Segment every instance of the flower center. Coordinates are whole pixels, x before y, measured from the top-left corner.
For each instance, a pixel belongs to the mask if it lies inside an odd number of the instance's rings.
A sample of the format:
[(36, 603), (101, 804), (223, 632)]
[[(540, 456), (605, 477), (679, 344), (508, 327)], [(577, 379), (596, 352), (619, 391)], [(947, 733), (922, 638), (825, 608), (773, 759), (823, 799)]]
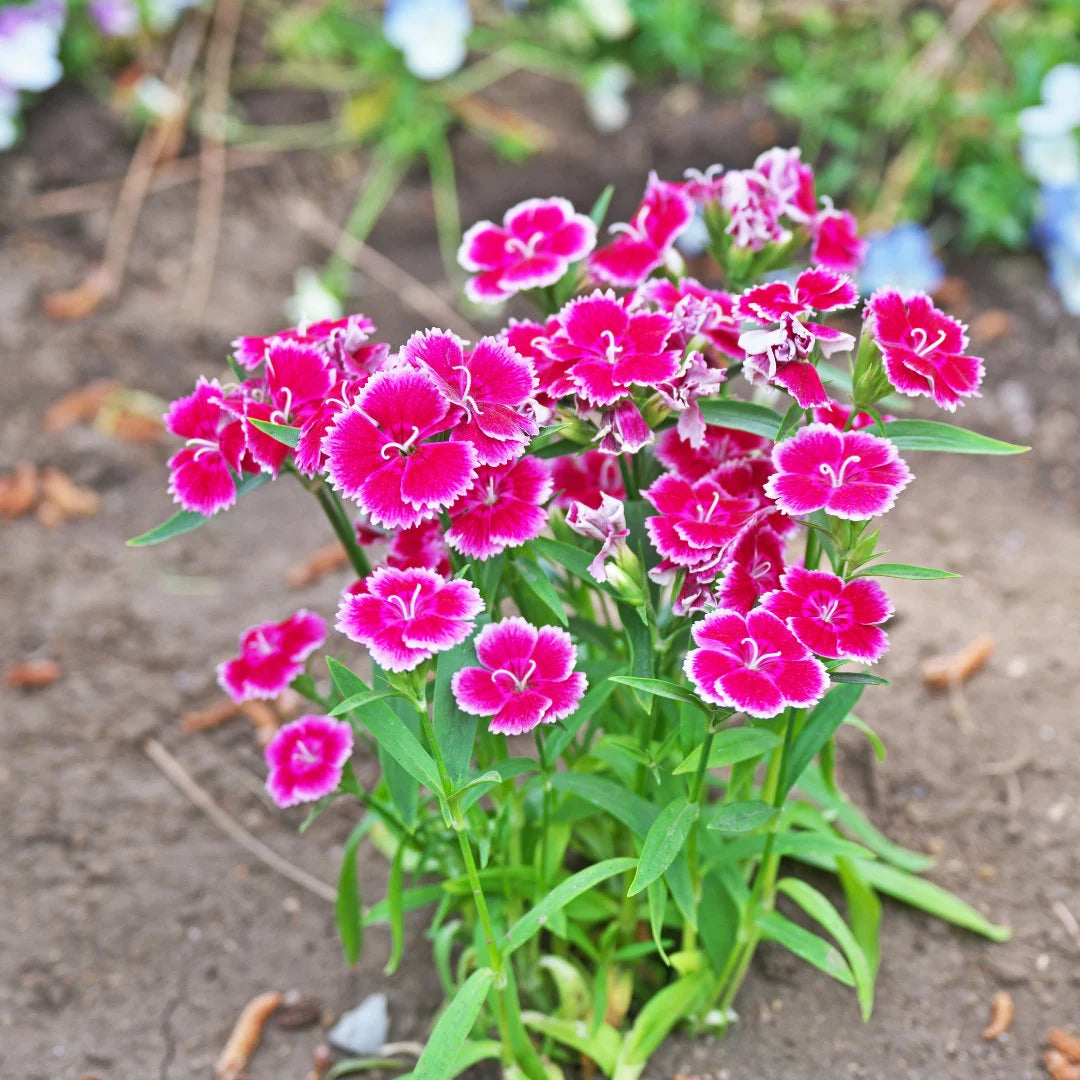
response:
[(284, 404), (280, 407), (272, 412), (270, 418), (271, 422), (280, 423), (286, 423), (291, 410), (293, 397), (291, 388), (286, 386), (282, 388), (282, 393), (284, 397)]
[(493, 506), (497, 500), (497, 494), (495, 488), (495, 477), (489, 477), (487, 490), (483, 498), (484, 503), (489, 506)]
[(623, 233), (638, 241), (647, 241), (648, 237), (645, 232), (644, 225), (651, 208), (647, 205), (641, 207), (631, 223), (617, 223), (610, 226), (609, 233), (614, 234)]
[(200, 457), (210, 452), (218, 452), (220, 448), (219, 444), (213, 440), (205, 438), (194, 437), (186, 440), (186, 445), (189, 446), (197, 447), (194, 457), (194, 461), (198, 461)]
[(515, 692), (520, 693), (527, 689), (528, 682), (535, 672), (537, 666), (535, 660), (530, 660), (528, 666), (524, 675), (519, 678), (514, 672), (504, 668), (497, 669), (492, 672), (493, 676), (502, 674), (508, 677), (513, 683)]
[(412, 620), (416, 618), (416, 608), (422, 589), (422, 583), (417, 583), (416, 587), (408, 604), (399, 596), (395, 595), (388, 597), (389, 601), (395, 604), (400, 612), (403, 619)]
[(479, 413), (480, 409), (479, 405), (471, 393), (471, 372), (467, 365), (455, 365), (454, 369), (463, 373), (463, 386), (460, 392), (461, 405), (473, 413)]
[(543, 231), (537, 231), (530, 237), (528, 241), (523, 241), (516, 237), (509, 237), (505, 245), (506, 249), (517, 252), (525, 259), (530, 259), (535, 255), (536, 249), (539, 243), (544, 237)]
[(711, 520), (711, 517), (717, 507), (721, 497), (719, 492), (714, 492), (710, 504), (706, 510), (699, 503), (698, 512), (698, 520), (703, 523)]
[(780, 658), (781, 653), (777, 651), (771, 652), (760, 652), (760, 648), (756, 640), (749, 636), (742, 639), (742, 644), (747, 644), (750, 646), (751, 656), (744, 661), (746, 667), (750, 670), (757, 670), (761, 664), (768, 660), (775, 658)]
[(943, 343), (947, 336), (947, 330), (941, 330), (933, 342), (928, 341), (928, 335), (925, 329), (921, 327), (914, 327), (911, 331), (911, 335), (913, 339), (918, 337), (918, 343), (914, 345), (913, 351), (921, 357), (935, 350)]
[(413, 425), (412, 432), (406, 440), (400, 443), (388, 442), (380, 449), (380, 457), (385, 461), (388, 457), (388, 453), (397, 450), (402, 457), (407, 456), (411, 453), (413, 446), (420, 437), (420, 429)]
[(830, 623), (838, 610), (839, 604), (839, 598), (820, 604), (819, 609), (819, 616), (822, 621), (826, 623)]
[(318, 755), (301, 740), (297, 740), (293, 752), (293, 759), (298, 760), (305, 765), (311, 765), (317, 763), (319, 759)]
[(770, 560), (765, 560), (755, 564), (749, 572), (753, 580), (759, 580), (767, 576), (772, 569)]
[(844, 458), (838, 473), (829, 463), (821, 463), (818, 467), (821, 474), (830, 478), (831, 486), (838, 489), (844, 483), (846, 471), (849, 465), (859, 462), (861, 459), (859, 455), (851, 455)]
[(622, 351), (622, 347), (617, 344), (615, 336), (613, 332), (609, 330), (603, 330), (600, 337), (607, 340), (607, 344), (605, 350), (605, 355), (608, 363), (612, 365), (616, 363), (618, 356)]

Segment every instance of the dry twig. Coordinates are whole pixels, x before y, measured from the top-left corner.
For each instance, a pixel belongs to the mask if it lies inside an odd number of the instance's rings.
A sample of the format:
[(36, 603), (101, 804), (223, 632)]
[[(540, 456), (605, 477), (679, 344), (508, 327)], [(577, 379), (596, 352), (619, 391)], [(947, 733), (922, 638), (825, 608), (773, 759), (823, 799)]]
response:
[(1051, 908), (1063, 926), (1078, 950), (1080, 950), (1080, 923), (1067, 905), (1062, 900), (1056, 900), (1051, 903)]
[(285, 585), (293, 590), (311, 585), (328, 573), (348, 565), (348, 556), (343, 545), (336, 540), (311, 551), (303, 560), (288, 569), (284, 576)]
[(1015, 1009), (1012, 997), (1007, 990), (999, 990), (992, 999), (990, 1024), (982, 1031), (982, 1038), (987, 1041), (998, 1039), (1010, 1029), (1013, 1022)]
[(204, 709), (185, 712), (181, 718), (181, 730), (187, 734), (200, 732), (212, 729), (239, 715), (240, 705), (234, 702), (229, 697), (223, 697), (220, 701)]
[(255, 731), (257, 741), (260, 747), (266, 747), (280, 728), (278, 718), (272, 708), (264, 702), (252, 700), (244, 702), (239, 708), (251, 723)]
[(992, 635), (986, 634), (977, 638), (953, 654), (928, 659), (922, 666), (922, 677), (925, 685), (934, 689), (943, 690), (958, 686), (967, 681), (984, 666), (996, 647), (996, 640)]
[(172, 783), (220, 829), (245, 850), (277, 873), (317, 896), (331, 903), (336, 902), (336, 888), (289, 862), (249, 832), (222, 809), (204, 789), (200, 787), (171, 753), (155, 739), (150, 738), (143, 745), (144, 752)]
[(1056, 1050), (1080, 1065), (1080, 1038), (1072, 1035), (1059, 1027), (1052, 1027), (1047, 1033), (1047, 1041)]
[(181, 311), (187, 321), (194, 322), (201, 318), (209, 298), (216, 259), (225, 186), (226, 164), (225, 129), (229, 76), (244, 0), (218, 0), (207, 53), (206, 82), (201, 115), (200, 176), (195, 231), (190, 268)]
[(50, 659), (22, 660), (8, 667), (3, 675), (7, 687), (19, 689), (34, 689), (48, 686), (56, 682), (61, 676), (62, 670), (58, 662)]
[(283, 995), (278, 991), (269, 991), (254, 997), (243, 1009), (215, 1065), (215, 1080), (239, 1080), (252, 1054), (258, 1045), (265, 1025), (270, 1016), (282, 1003)]

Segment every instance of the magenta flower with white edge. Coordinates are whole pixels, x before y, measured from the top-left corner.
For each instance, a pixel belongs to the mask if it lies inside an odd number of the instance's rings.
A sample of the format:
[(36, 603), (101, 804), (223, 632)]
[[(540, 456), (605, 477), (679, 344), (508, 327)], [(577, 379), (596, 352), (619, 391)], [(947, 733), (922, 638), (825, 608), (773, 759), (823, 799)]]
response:
[(334, 418), (323, 441), (327, 475), (335, 488), (358, 503), (375, 524), (390, 528), (411, 527), (454, 502), (474, 484), (478, 457), (471, 441), (432, 441), (434, 437), (454, 426), (459, 413), (428, 376), (418, 371), (403, 368), (376, 373), (353, 402)]
[(361, 379), (339, 377), (324, 398), (302, 425), (293, 454), (293, 461), (299, 471), (309, 476), (324, 471), (326, 458), (322, 448), (326, 434), (336, 417), (346, 406), (354, 401), (364, 383)]
[(829, 424), (813, 423), (799, 430), (796, 435), (776, 445), (771, 453), (775, 471), (765, 486), (765, 492), (785, 514), (800, 516), (822, 509), (832, 516), (849, 520), (866, 520), (885, 513), (894, 505), (897, 496), (914, 477), (891, 441), (862, 431), (839, 432)]
[[(814, 333), (794, 315), (785, 312), (778, 327), (747, 331), (740, 336), (739, 344), (745, 351), (744, 374), (752, 385), (765, 385), (775, 383), (784, 388), (802, 408), (811, 408), (825, 405), (830, 400), (815, 366), (809, 359), (817, 341)], [(833, 332), (841, 339), (834, 342), (838, 347), (850, 349), (854, 344), (853, 337)]]
[(400, 569), (419, 567), (432, 570), (443, 576), (449, 576), (451, 572), (449, 549), (443, 533), (442, 523), (436, 518), (422, 522), (414, 527), (395, 530), (387, 548), (386, 565)]
[(675, 329), (674, 319), (666, 313), (628, 310), (628, 302), (617, 298), (613, 291), (597, 291), (566, 304), (559, 316), (561, 329), (545, 346), (554, 360), (565, 362), (568, 377), (576, 392), (589, 404), (595, 406), (610, 405), (629, 394), (633, 386), (655, 387), (672, 379), (679, 370), (680, 350), (669, 347), (669, 340)]
[(828, 690), (829, 680), (823, 665), (778, 617), (767, 611), (756, 609), (745, 615), (732, 611), (721, 609), (710, 613), (691, 627), (691, 634), (698, 647), (687, 654), (683, 669), (705, 702), (738, 710), (758, 719), (777, 715), (789, 707), (806, 708), (816, 703)]
[(694, 351), (688, 356), (681, 372), (671, 383), (659, 385), (658, 390), (661, 398), (668, 407), (679, 413), (676, 427), (677, 435), (696, 449), (705, 445), (707, 427), (698, 400), (715, 396), (726, 377), (726, 369), (710, 366), (700, 352)]
[[(828, 424), (842, 431), (847, 430), (858, 430), (871, 427), (877, 422), (870, 413), (863, 411), (858, 412), (853, 420), (851, 417), (852, 408), (831, 400), (828, 404), (813, 409), (813, 417), (816, 422)], [(883, 423), (896, 419), (892, 414), (881, 414), (881, 419)]]
[(652, 545), (663, 559), (677, 566), (691, 569), (700, 574), (707, 570), (719, 572), (733, 542), (759, 509), (759, 502), (752, 498), (735, 498), (710, 477), (693, 484), (672, 474), (663, 474), (642, 494), (659, 512), (645, 519), (645, 526)]
[(676, 322), (677, 329), (688, 345), (692, 338), (699, 336), (705, 338), (717, 353), (735, 360), (742, 360), (745, 354), (738, 344), (742, 321), (736, 313), (737, 300), (732, 294), (705, 286), (693, 278), (683, 277), (676, 284), (666, 278), (650, 279), (637, 289), (636, 298), (656, 304), (659, 309), (672, 315)]
[(497, 734), (516, 735), (531, 731), (541, 723), (551, 724), (568, 717), (577, 709), (587, 688), (585, 675), (574, 670), (578, 652), (569, 634), (561, 628), (546, 626), (538, 628), (519, 617), (510, 617), (482, 628), (475, 639), (477, 658), (482, 666), (464, 668), (453, 675), (451, 687), (459, 708), (471, 715), (490, 717), (489, 730)]
[(940, 311), (924, 293), (914, 293), (906, 297), (894, 290), (879, 290), (870, 297), (864, 315), (867, 329), (882, 352), (885, 373), (894, 388), (904, 395), (931, 397), (937, 405), (951, 412), (966, 398), (980, 396), (979, 387), (984, 375), (984, 364), (982, 358), (965, 355), (969, 343), (964, 324)]
[(254, 370), (265, 360), (268, 348), (274, 341), (282, 341), (327, 346), (333, 336), (348, 335), (345, 340), (355, 342), (359, 339), (364, 340), (376, 329), (375, 323), (362, 314), (354, 314), (338, 320), (327, 320), (285, 329), (266, 336), (242, 336), (232, 340), (233, 357), (239, 365), (248, 370)]
[(692, 483), (700, 480), (726, 462), (761, 456), (773, 446), (772, 441), (762, 436), (715, 425), (707, 425), (703, 442), (700, 447), (695, 447), (681, 438), (675, 428), (662, 432), (656, 445), (656, 456), (666, 468)]
[(635, 454), (655, 441), (655, 434), (646, 422), (640, 409), (632, 399), (625, 398), (606, 408), (600, 410), (597, 422), (597, 446), (602, 453), (615, 455), (622, 454)]
[(353, 751), (354, 739), (350, 725), (329, 716), (308, 714), (282, 726), (264, 750), (264, 757), (269, 770), (266, 788), (276, 804), (283, 808), (321, 799), (336, 790), (342, 778), (344, 766)]
[(663, 264), (676, 239), (687, 229), (694, 217), (694, 204), (682, 185), (659, 180), (656, 173), (651, 172), (642, 202), (630, 222), (612, 225), (609, 231), (616, 234), (616, 239), (593, 253), (588, 260), (589, 273), (599, 282), (618, 287), (633, 287), (642, 283), (651, 272)]
[(168, 491), (183, 509), (208, 517), (236, 502), (236, 482), (233, 476), (252, 463), (246, 456), (246, 442), (242, 423), (223, 408), (222, 390), (217, 381), (200, 378), (193, 393), (172, 402), (164, 418), (166, 428), (173, 434), (185, 439), (187, 444), (168, 460), (170, 475)]
[(501, 466), (480, 466), (474, 486), (450, 507), (447, 513), (452, 524), (445, 537), (452, 548), (474, 559), (484, 560), (539, 536), (547, 522), (548, 516), (542, 505), (551, 497), (552, 481), (547, 463), (536, 457), (525, 456)]
[(219, 683), (232, 699), (237, 703), (253, 699), (271, 699), (279, 696), (304, 669), (306, 658), (326, 641), (327, 625), (324, 619), (316, 613), (302, 609), (282, 622), (269, 622), (250, 627), (240, 635), (240, 655), (223, 663), (217, 669)]
[(574, 502), (566, 516), (566, 524), (578, 535), (601, 542), (600, 550), (589, 565), (589, 572), (597, 582), (604, 583), (607, 579), (605, 568), (606, 561), (627, 547), (626, 539), (629, 535), (625, 517), (625, 509), (622, 501), (603, 491), (599, 508), (594, 508), (582, 502)]
[(465, 234), (458, 252), (458, 261), (463, 268), (477, 275), (466, 282), (466, 293), (475, 303), (493, 303), (505, 300), (519, 291), (553, 285), (565, 275), (571, 264), (584, 258), (595, 246), (596, 226), (588, 216), (576, 212), (568, 199), (556, 198), (529, 199), (506, 210), (501, 227), (487, 220), (474, 224)]
[(732, 238), (732, 245), (739, 250), (761, 251), (769, 244), (784, 243), (791, 238), (791, 233), (780, 222), (782, 208), (769, 187), (766, 177), (753, 170), (730, 171), (721, 178), (719, 203), (728, 221), (724, 231)]
[[(799, 316), (854, 307), (860, 298), (853, 280), (844, 275), (819, 267), (803, 271), (794, 282), (777, 281), (747, 289), (739, 299), (737, 313), (740, 317), (752, 319), (764, 325), (778, 321), (786, 314)], [(806, 325), (816, 336), (821, 337), (823, 328), (811, 323)]]
[(888, 649), (887, 634), (878, 626), (893, 614), (893, 608), (883, 587), (866, 577), (846, 582), (832, 573), (818, 570), (812, 571), (793, 566), (785, 570), (778, 590), (770, 592), (762, 598), (762, 607), (783, 620), (804, 645), (819, 656), (871, 664), (882, 658)]
[(620, 500), (625, 499), (625, 490), (617, 459), (612, 455), (596, 450), (587, 450), (583, 453), (560, 456), (553, 461), (552, 475), (556, 505), (567, 509), (577, 502), (581, 502), (590, 508), (597, 509), (602, 505), (603, 495), (607, 493)]
[(858, 237), (856, 219), (850, 212), (834, 210), (826, 199), (826, 208), (816, 215), (811, 225), (813, 236), (811, 260), (815, 265), (846, 273), (853, 273), (859, 269), (866, 255), (868, 243)]
[(377, 569), (342, 595), (338, 613), (337, 629), (352, 640), (366, 646), (377, 664), (392, 672), (410, 671), (434, 655), (452, 648), (468, 638), (484, 605), (478, 590), (469, 581), (449, 579), (431, 570), (417, 567), (403, 570), (384, 566)]
[(730, 551), (730, 558), (719, 586), (716, 599), (717, 606), (745, 614), (755, 606), (763, 595), (780, 587), (781, 576), (785, 568), (783, 545), (780, 538), (766, 520), (754, 527), (743, 531)]
[(474, 445), (479, 463), (487, 465), (503, 464), (522, 454), (528, 442), (539, 430), (531, 409), (531, 402), (538, 385), (533, 364), (508, 345), (491, 337), (482, 338), (471, 351), (465, 351), (463, 341), (452, 333), (434, 329), (412, 336), (401, 351), (399, 359), (428, 375), (451, 403), (464, 410), (466, 417), (454, 427), (451, 437), (453, 441), (466, 441)]

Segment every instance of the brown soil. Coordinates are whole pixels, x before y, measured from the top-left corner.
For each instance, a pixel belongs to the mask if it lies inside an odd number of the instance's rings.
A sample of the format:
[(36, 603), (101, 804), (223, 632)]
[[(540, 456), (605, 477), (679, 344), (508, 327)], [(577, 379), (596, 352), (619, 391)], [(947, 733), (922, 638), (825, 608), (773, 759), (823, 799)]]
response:
[[(376, 929), (356, 970), (344, 970), (328, 904), (282, 880), (229, 841), (160, 774), (140, 748), (148, 735), (161, 740), (232, 815), (288, 859), (331, 881), (350, 822), (344, 806), (334, 808), (301, 840), (298, 813), (279, 814), (260, 795), (261, 757), (244, 720), (203, 735), (181, 735), (179, 714), (215, 701), (214, 664), (229, 653), (242, 626), (303, 602), (330, 615), (343, 574), (291, 595), (277, 585), (297, 556), (325, 541), (324, 525), (304, 495), (283, 481), (193, 536), (138, 552), (121, 542), (172, 512), (165, 490), (165, 445), (125, 444), (84, 425), (47, 437), (39, 427), (44, 409), (64, 392), (103, 375), (167, 398), (186, 391), (199, 373), (217, 369), (233, 335), (276, 329), (295, 266), (323, 258), (283, 212), (295, 179), (338, 221), (362, 175), (352, 156), (293, 158), (231, 179), (211, 306), (200, 328), (176, 323), (193, 226), (193, 186), (151, 196), (121, 300), (81, 323), (51, 324), (39, 314), (42, 292), (77, 283), (101, 250), (106, 211), (13, 227), (0, 247), (1, 473), (23, 459), (59, 467), (103, 497), (103, 513), (48, 531), (30, 517), (0, 525), (0, 660), (55, 657), (64, 677), (36, 692), (0, 688), (0, 1076), (30, 1080), (172, 1080), (207, 1074), (243, 1002), (264, 989), (299, 987), (338, 1012), (376, 989), (389, 994), (393, 1039), (423, 1039), (440, 996), (423, 941), (415, 943), (396, 977), (383, 977), (388, 937)], [(911, 455), (918, 478), (886, 525), (896, 558), (962, 572), (957, 582), (895, 584), (894, 648), (884, 667), (894, 689), (868, 693), (861, 712), (889, 744), (887, 763), (874, 763), (859, 737), (843, 740), (843, 779), (874, 820), (899, 842), (942, 853), (932, 877), (1015, 929), (1013, 941), (1000, 947), (887, 903), (877, 1009), (864, 1027), (850, 992), (772, 948), (764, 948), (736, 1005), (742, 1018), (724, 1041), (673, 1039), (648, 1068), (649, 1078), (684, 1073), (741, 1080), (766, 1077), (1034, 1078), (1046, 1028), (1080, 1023), (1080, 948), (1052, 909), (1056, 901), (1080, 917), (1080, 729), (1074, 697), (1078, 632), (1077, 425), (1069, 389), (1080, 363), (1080, 334), (1048, 295), (1041, 264), (1024, 258), (957, 269), (970, 280), (972, 315), (990, 306), (1011, 312), (1012, 332), (987, 345), (987, 396), (962, 411), (965, 425), (1036, 445), (1025, 458), (975, 459)], [(611, 140), (590, 136), (574, 100), (534, 80), (519, 80), (503, 96), (557, 130), (556, 152), (515, 168), (498, 164), (475, 138), (458, 138), (464, 221), (497, 214), (518, 197), (560, 191), (585, 206), (608, 180), (618, 183), (617, 209), (629, 208), (650, 166), (672, 176), (686, 164), (743, 163), (755, 152), (741, 136), (761, 109), (707, 103), (685, 113), (677, 96), (642, 100), (635, 125)], [(105, 110), (79, 92), (56, 92), (32, 114), (30, 144), (0, 161), (0, 186), (10, 209), (31, 193), (122, 173), (128, 150)], [(419, 175), (395, 198), (372, 243), (428, 282), (441, 282), (428, 195)], [(998, 652), (963, 692), (962, 709), (920, 687), (919, 662), (990, 631)], [(305, 1076), (317, 1032), (270, 1029), (249, 1071), (254, 1080)], [(372, 315), (392, 342), (422, 322), (375, 281), (356, 281), (356, 307)], [(995, 1044), (980, 1039), (994, 991), (1008, 987), (1017, 1002), (1014, 1030)], [(370, 852), (363, 867), (366, 898), (378, 898), (386, 874), (382, 857)]]

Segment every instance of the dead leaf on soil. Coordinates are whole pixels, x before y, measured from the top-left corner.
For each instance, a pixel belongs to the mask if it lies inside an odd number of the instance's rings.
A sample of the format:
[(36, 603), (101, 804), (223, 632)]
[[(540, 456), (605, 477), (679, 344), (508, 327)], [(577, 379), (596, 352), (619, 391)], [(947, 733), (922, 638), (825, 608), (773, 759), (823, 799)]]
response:
[(19, 689), (35, 689), (48, 686), (56, 682), (63, 675), (60, 663), (50, 659), (36, 659), (17, 662), (6, 669), (4, 679), (8, 687)]
[(277, 1015), (276, 1024), (284, 1029), (296, 1029), (312, 1026), (318, 1022), (322, 1014), (322, 1005), (318, 999), (296, 990), (290, 990), (285, 993), (282, 1005)]
[(991, 308), (983, 311), (972, 320), (970, 331), (973, 340), (980, 343), (990, 343), (1004, 338), (1011, 332), (1013, 324), (1012, 316), (1006, 311), (996, 308)]
[(249, 1001), (238, 1018), (230, 1036), (215, 1065), (215, 1080), (240, 1080), (247, 1063), (260, 1041), (265, 1024), (274, 1011), (282, 1004), (283, 996), (279, 991), (271, 991), (258, 995)]
[(1052, 1080), (1080, 1080), (1080, 1064), (1059, 1051), (1052, 1048), (1044, 1051), (1043, 1060), (1044, 1065)]
[(37, 513), (39, 522), (49, 528), (56, 528), (70, 518), (95, 516), (101, 509), (101, 497), (92, 489), (79, 486), (60, 470), (49, 466), (41, 475), (41, 499)]
[(17, 518), (29, 512), (36, 505), (39, 495), (39, 478), (36, 466), (28, 462), (20, 462), (11, 473), (0, 476), (0, 517)]
[(112, 278), (105, 267), (99, 265), (92, 270), (81, 284), (71, 289), (54, 291), (45, 295), (42, 300), (42, 310), (47, 317), (56, 321), (76, 321), (88, 317), (113, 293)]
[(240, 706), (240, 710), (250, 721), (255, 731), (257, 743), (264, 748), (270, 743), (279, 730), (279, 723), (278, 718), (272, 708), (263, 701), (246, 701)]
[(1015, 1009), (1012, 997), (1008, 991), (1000, 990), (993, 997), (991, 1007), (991, 1016), (990, 1023), (982, 1032), (982, 1038), (987, 1041), (998, 1039), (1010, 1029), (1013, 1022)]
[(975, 639), (953, 654), (931, 658), (922, 664), (922, 676), (924, 684), (933, 689), (942, 690), (957, 686), (965, 682), (984, 666), (996, 648), (996, 640), (992, 635), (986, 634)]
[(108, 398), (118, 389), (120, 384), (114, 379), (101, 378), (93, 381), (60, 397), (45, 412), (42, 423), (43, 430), (49, 434), (55, 434), (65, 430), (79, 423), (86, 423), (94, 420)]
[(1072, 1035), (1059, 1027), (1052, 1027), (1047, 1033), (1047, 1040), (1055, 1050), (1067, 1057), (1080, 1065), (1080, 1038)]
[(347, 565), (348, 559), (344, 546), (339, 541), (334, 541), (318, 548), (309, 553), (304, 559), (287, 570), (284, 577), (285, 583), (289, 588), (298, 589), (313, 584), (326, 574)]
[(185, 712), (181, 718), (181, 730), (188, 734), (209, 730), (218, 726), (239, 714), (241, 707), (226, 696), (218, 702), (204, 709)]

